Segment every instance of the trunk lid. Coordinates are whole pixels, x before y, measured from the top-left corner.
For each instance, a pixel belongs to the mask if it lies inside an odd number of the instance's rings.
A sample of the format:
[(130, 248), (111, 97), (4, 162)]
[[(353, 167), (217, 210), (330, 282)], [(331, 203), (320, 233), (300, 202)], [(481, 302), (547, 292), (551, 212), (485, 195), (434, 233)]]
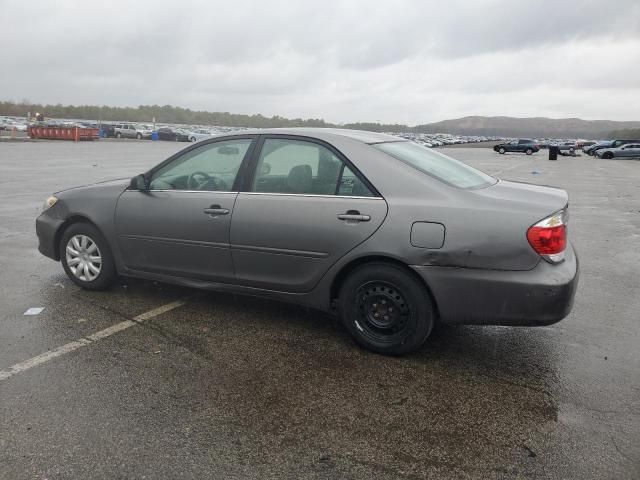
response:
[(535, 216), (539, 216), (538, 220), (542, 219), (550, 214), (562, 209), (568, 204), (568, 193), (560, 188), (538, 185), (522, 182), (499, 180), (497, 184), (473, 192), (492, 202), (493, 201), (500, 202), (503, 206), (505, 201), (517, 208), (521, 208)]

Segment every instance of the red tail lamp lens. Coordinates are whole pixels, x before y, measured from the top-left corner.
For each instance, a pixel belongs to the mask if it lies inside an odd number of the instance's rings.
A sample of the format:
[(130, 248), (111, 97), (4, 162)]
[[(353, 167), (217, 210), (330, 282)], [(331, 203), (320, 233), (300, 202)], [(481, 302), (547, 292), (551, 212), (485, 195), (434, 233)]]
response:
[(546, 227), (534, 226), (529, 229), (527, 233), (527, 239), (535, 251), (541, 255), (554, 255), (560, 253), (566, 249), (566, 225), (559, 225), (554, 227)]
[(551, 263), (558, 263), (564, 261), (564, 253), (567, 243), (567, 229), (568, 212), (566, 208), (542, 220), (528, 229), (527, 234), (527, 239), (534, 250), (546, 260)]

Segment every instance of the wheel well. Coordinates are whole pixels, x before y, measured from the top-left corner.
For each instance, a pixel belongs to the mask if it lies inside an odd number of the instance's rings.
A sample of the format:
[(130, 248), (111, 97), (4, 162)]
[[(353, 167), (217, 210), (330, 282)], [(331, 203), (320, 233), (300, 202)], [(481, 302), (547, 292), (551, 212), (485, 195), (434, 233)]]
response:
[(330, 302), (332, 307), (336, 304), (335, 300), (338, 298), (340, 289), (342, 284), (349, 274), (359, 267), (373, 262), (380, 263), (385, 263), (399, 267), (419, 282), (424, 287), (431, 299), (436, 314), (436, 318), (439, 318), (439, 309), (431, 289), (424, 279), (406, 264), (394, 258), (382, 256), (367, 256), (353, 260), (342, 268), (334, 278), (330, 290)]
[(100, 231), (96, 224), (94, 223), (86, 217), (79, 215), (75, 215), (66, 219), (64, 223), (58, 229), (55, 235), (54, 244), (55, 250), (56, 260), (60, 260), (59, 256), (60, 246), (60, 242), (63, 235), (67, 228), (74, 224), (79, 223), (87, 223), (93, 226)]

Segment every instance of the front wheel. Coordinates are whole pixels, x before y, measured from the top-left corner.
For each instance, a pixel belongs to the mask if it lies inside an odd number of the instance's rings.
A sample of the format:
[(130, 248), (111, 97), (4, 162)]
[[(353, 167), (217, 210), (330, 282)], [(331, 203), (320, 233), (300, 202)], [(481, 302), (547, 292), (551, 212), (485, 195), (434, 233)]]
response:
[(119, 132), (117, 132), (115, 136), (116, 136), (116, 138), (120, 139), (122, 136), (123, 135)]
[(383, 263), (371, 263), (358, 268), (347, 277), (340, 290), (339, 303), (340, 316), (345, 327), (360, 346), (378, 353), (390, 355), (401, 355), (418, 349), (425, 341), (431, 332), (434, 321), (434, 306), (429, 294), (420, 282), (409, 273), (397, 266)]
[(142, 136), (139, 132), (137, 135), (137, 139), (139, 140), (142, 139)]
[(60, 259), (66, 273), (75, 284), (87, 290), (103, 290), (109, 287), (114, 281), (117, 275), (112, 253), (106, 240), (96, 227), (87, 223), (75, 223), (66, 229), (62, 236), (60, 244)]
[(612, 152), (605, 152), (602, 156), (602, 158), (607, 159), (612, 159), (614, 156)]
[(506, 150), (504, 147), (500, 147), (502, 148), (498, 148), (500, 149), (498, 150), (500, 154), (505, 154)]

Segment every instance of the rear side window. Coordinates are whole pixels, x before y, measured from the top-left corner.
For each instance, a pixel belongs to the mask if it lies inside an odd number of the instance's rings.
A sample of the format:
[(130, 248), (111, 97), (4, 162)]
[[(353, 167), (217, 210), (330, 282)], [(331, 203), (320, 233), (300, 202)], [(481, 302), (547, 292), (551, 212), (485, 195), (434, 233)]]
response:
[(349, 169), (345, 163), (330, 150), (324, 146), (313, 142), (283, 138), (277, 139), (265, 139), (260, 153), (252, 188), (252, 192), (321, 195), (366, 196), (374, 196), (363, 182)]
[(434, 178), (452, 186), (465, 189), (480, 188), (495, 184), (497, 180), (483, 172), (445, 155), (412, 142), (391, 142), (375, 144), (371, 146), (401, 161)]

